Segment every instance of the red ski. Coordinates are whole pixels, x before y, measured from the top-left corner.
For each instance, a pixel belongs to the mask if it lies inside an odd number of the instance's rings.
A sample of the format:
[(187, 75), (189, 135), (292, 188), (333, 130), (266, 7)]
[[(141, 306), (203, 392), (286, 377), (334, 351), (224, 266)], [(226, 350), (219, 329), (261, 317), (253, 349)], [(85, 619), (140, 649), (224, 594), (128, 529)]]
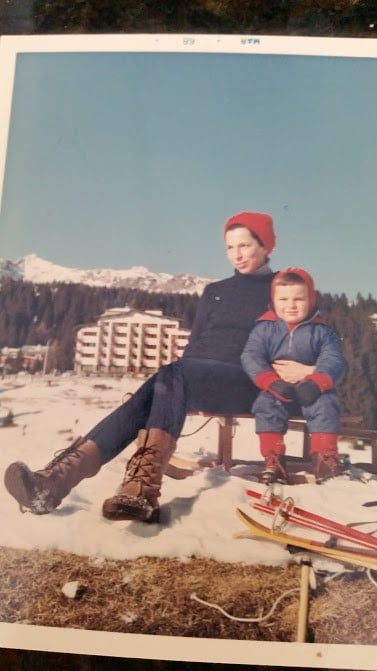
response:
[(283, 500), (275, 496), (267, 496), (253, 490), (246, 490), (247, 495), (258, 500), (251, 504), (253, 508), (268, 514), (275, 516), (276, 525), (276, 529), (281, 529), (288, 522), (309, 528), (336, 538), (345, 540), (370, 549), (377, 550), (377, 538), (366, 533), (364, 533), (350, 526), (319, 515), (301, 508), (294, 505), (294, 500), (290, 497)]

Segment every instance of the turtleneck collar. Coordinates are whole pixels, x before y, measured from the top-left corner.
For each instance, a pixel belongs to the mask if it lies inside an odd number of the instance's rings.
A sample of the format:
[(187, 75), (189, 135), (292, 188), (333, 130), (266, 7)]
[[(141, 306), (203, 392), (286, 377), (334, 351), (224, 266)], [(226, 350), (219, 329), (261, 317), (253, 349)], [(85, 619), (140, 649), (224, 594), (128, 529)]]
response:
[(260, 277), (273, 274), (273, 272), (270, 266), (268, 260), (265, 264), (260, 267), (254, 272), (249, 274), (241, 273), (237, 270), (235, 268), (235, 274), (237, 277), (250, 278)]

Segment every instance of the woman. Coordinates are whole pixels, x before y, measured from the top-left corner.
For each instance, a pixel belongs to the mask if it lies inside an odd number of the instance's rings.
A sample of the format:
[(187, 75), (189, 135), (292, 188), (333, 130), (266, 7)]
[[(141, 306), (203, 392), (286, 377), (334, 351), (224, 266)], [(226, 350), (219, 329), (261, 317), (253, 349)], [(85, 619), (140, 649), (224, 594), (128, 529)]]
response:
[[(254, 322), (267, 309), (273, 275), (268, 262), (275, 245), (275, 237), (272, 218), (268, 214), (253, 212), (243, 212), (231, 217), (223, 227), (227, 256), (235, 271), (232, 277), (209, 284), (200, 299), (189, 342), (181, 359), (163, 367), (152, 377), (147, 380), (130, 399), (106, 417), (85, 436), (57, 455), (44, 469), (34, 472), (21, 462), (12, 463), (5, 472), (5, 486), (22, 508), (37, 514), (48, 513), (55, 509), (66, 495), (84, 478), (94, 476), (102, 466), (116, 456), (136, 438), (138, 449), (127, 464), (125, 476), (118, 494), (106, 500), (103, 505), (103, 516), (113, 520), (138, 520), (148, 522), (158, 522), (160, 488), (163, 474), (176, 446), (187, 411), (202, 411), (207, 413), (232, 414), (248, 413), (259, 391), (240, 367), (240, 355)], [(282, 376), (289, 381), (303, 377), (305, 365), (284, 362)]]

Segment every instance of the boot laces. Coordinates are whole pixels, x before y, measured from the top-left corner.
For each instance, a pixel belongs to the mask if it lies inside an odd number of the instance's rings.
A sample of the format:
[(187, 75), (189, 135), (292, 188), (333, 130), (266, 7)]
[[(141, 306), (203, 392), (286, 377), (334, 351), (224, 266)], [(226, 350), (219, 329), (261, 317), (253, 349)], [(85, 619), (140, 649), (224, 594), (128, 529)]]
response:
[(78, 458), (77, 448), (85, 442), (83, 438), (79, 436), (72, 444), (66, 448), (63, 448), (55, 452), (53, 458), (46, 466), (43, 470), (48, 471), (59, 465), (63, 462), (74, 460), (74, 458)]
[(282, 459), (281, 455), (279, 455), (272, 453), (265, 457), (265, 471), (275, 473), (280, 473), (286, 477), (286, 473), (284, 467), (282, 463)]
[(138, 449), (129, 461), (127, 466), (124, 480), (124, 484), (131, 480), (135, 481), (139, 481), (151, 487), (151, 480), (157, 471), (155, 462), (156, 456), (154, 449), (145, 446)]
[(320, 472), (322, 465), (330, 471), (335, 473), (341, 466), (340, 461), (336, 453), (325, 453), (323, 454), (319, 453), (318, 457), (317, 466), (317, 471)]
[(324, 454), (323, 456), (323, 460), (329, 467), (333, 469), (339, 466), (339, 460), (337, 456), (338, 455), (330, 454)]

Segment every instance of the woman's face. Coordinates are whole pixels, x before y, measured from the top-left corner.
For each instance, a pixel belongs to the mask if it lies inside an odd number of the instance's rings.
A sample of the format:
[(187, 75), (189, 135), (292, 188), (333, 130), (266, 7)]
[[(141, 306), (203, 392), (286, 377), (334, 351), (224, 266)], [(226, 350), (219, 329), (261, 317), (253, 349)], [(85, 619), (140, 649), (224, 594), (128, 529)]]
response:
[(236, 270), (242, 274), (251, 274), (266, 263), (267, 257), (267, 250), (256, 241), (252, 236), (249, 230), (245, 227), (241, 226), (227, 231), (225, 238), (227, 256), (230, 262)]

